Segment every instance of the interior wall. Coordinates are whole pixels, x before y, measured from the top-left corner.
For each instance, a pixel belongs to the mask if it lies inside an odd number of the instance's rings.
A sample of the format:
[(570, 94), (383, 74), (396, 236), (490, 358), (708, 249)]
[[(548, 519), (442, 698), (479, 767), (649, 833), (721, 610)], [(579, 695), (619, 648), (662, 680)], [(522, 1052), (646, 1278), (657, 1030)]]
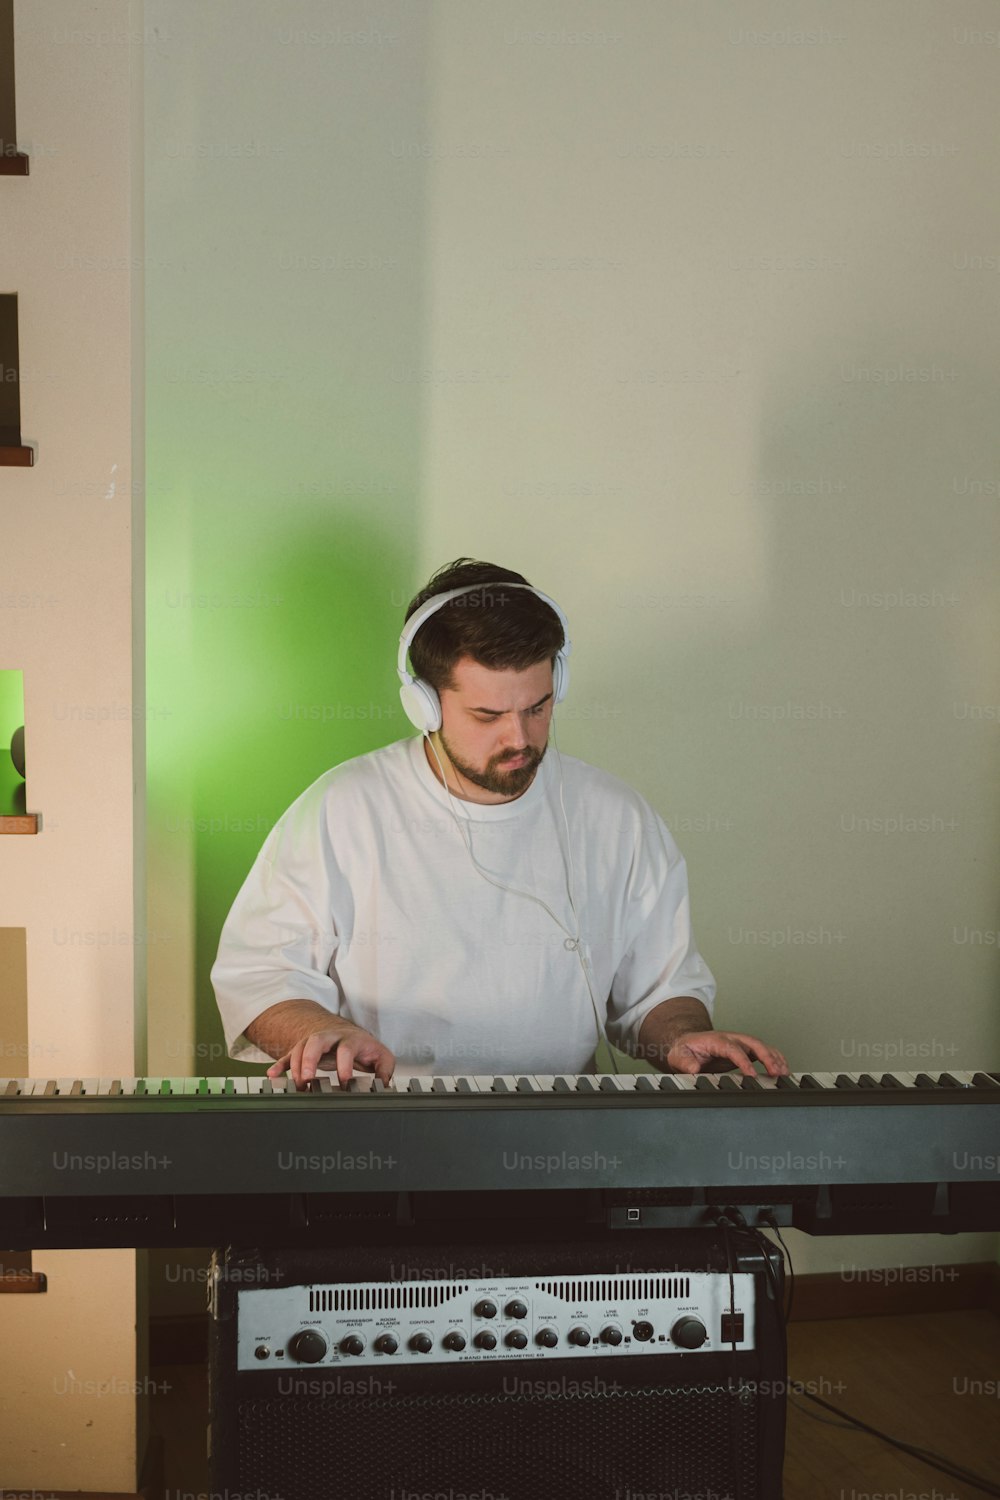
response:
[[(10, 1016), (8, 1076), (76, 1077), (129, 1076), (146, 1062), (137, 1052), (135, 969), (144, 970), (143, 930), (135, 909), (144, 786), (140, 652), (132, 624), (142, 616), (143, 574), (133, 572), (133, 495), (142, 496), (141, 449), (134, 448), (135, 396), (141, 392), (141, 247), (134, 208), (135, 92), (141, 81), (141, 4), (102, 0), (68, 8), (58, 0), (34, 0), (14, 6), (18, 146), (30, 157), (30, 176), (0, 178), (4, 232), (0, 252), (0, 285), (19, 294), (22, 439), (36, 447), (34, 467), (2, 470), (4, 578), (0, 595), (0, 665), (23, 671), (29, 810), (42, 816), (38, 835), (0, 837), (0, 925), (24, 933), (10, 978), (26, 992), (27, 1038), (22, 1046), (23, 1017)], [(141, 1291), (134, 1251), (36, 1252), (32, 1264), (49, 1279), (45, 1294), (0, 1297), (6, 1359), (0, 1404), (2, 1483), (16, 1489), (134, 1491), (141, 1448), (144, 1395), (136, 1330)]]
[[(150, 729), (152, 1025), (162, 1072), (176, 1055), (223, 1062), (207, 975), (227, 906), (274, 817), (325, 766), (402, 734), (391, 667), (403, 605), (433, 567), (464, 553), (516, 567), (562, 602), (574, 631), (573, 687), (558, 719), (559, 745), (633, 782), (663, 814), (687, 859), (698, 943), (720, 982), (715, 1023), (773, 1040), (798, 1069), (981, 1067), (997, 1059), (996, 788), (987, 768), (999, 704), (990, 544), (996, 539), (996, 262), (1000, 209), (993, 187), (995, 68), (986, 0), (806, 3), (791, 21), (778, 1), (669, 7), (644, 1), (387, 5), (375, 22), (357, 6), (218, 4), (149, 0), (163, 43), (146, 51), (150, 486)], [(791, 1238), (798, 1270), (984, 1259), (996, 1237)]]

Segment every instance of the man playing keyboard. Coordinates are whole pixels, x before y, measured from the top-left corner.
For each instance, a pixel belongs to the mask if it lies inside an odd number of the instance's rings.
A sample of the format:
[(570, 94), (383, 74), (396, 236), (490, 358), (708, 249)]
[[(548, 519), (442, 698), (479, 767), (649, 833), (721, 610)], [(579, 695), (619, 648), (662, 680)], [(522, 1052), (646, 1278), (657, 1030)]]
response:
[(554, 708), (568, 691), (568, 625), (558, 605), (511, 570), (462, 558), (436, 574), (408, 608), (397, 661), (404, 709), (420, 734), (346, 762), (323, 775), (296, 800), (268, 836), (225, 922), (212, 978), (231, 1056), (270, 1063), (270, 1078), (289, 1072), (298, 1088), (328, 1069), (345, 1085), (357, 1069), (389, 1083), (397, 1066), (404, 1075), (588, 1073), (602, 1039), (666, 1072), (752, 1071), (755, 1058), (774, 1077), (788, 1072), (783, 1054), (751, 1035), (712, 1029), (715, 983), (692, 935), (685, 863), (666, 825), (638, 793), (610, 774), (548, 747)]

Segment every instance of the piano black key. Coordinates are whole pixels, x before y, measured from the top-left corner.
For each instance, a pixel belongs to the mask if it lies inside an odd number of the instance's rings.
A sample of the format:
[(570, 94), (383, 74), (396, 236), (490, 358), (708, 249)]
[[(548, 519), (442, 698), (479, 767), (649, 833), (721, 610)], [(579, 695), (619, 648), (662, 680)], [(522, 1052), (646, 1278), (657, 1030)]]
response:
[(459, 1076), (456, 1081), (456, 1092), (463, 1094), (471, 1094), (474, 1092), (468, 1076)]
[(560, 1075), (555, 1078), (553, 1086), (553, 1092), (568, 1093), (573, 1090), (568, 1079), (564, 1075)]
[(236, 1090), (235, 1085), (235, 1081), (231, 1078), (226, 1078), (223, 1091), (225, 1095), (235, 1095)]
[(789, 1075), (778, 1075), (776, 1079), (776, 1088), (780, 1090), (798, 1090), (799, 1086), (797, 1082)]
[(936, 1089), (939, 1085), (931, 1076), (926, 1073), (917, 1073), (915, 1079), (916, 1085), (921, 1088), (932, 1089)]
[(880, 1086), (875, 1079), (869, 1073), (862, 1073), (858, 1078), (858, 1087), (866, 1089), (876, 1089)]
[(680, 1087), (673, 1076), (669, 1074), (663, 1074), (660, 1079), (659, 1086), (660, 1091), (667, 1092), (681, 1092)]
[(803, 1089), (822, 1089), (822, 1084), (810, 1074), (802, 1074), (800, 1081), (800, 1087)]
[(51, 1097), (57, 1095), (57, 1084), (54, 1079), (50, 1079), (45, 1084), (43, 1091), (43, 1097)]
[(19, 1091), (17, 1081), (12, 1079), (8, 1081), (7, 1085), (4, 1091), (4, 1096), (15, 1096), (19, 1094)]
[(979, 1088), (1000, 1088), (1000, 1080), (989, 1074), (982, 1072), (976, 1072), (973, 1077), (973, 1086)]
[(387, 1092), (385, 1083), (377, 1077), (373, 1079), (372, 1090), (370, 1091), (374, 1094), (381, 1094)]
[(273, 1095), (273, 1091), (272, 1080), (265, 1076), (262, 1082), (261, 1089), (262, 1095)]
[(520, 1076), (517, 1080), (515, 1088), (515, 1092), (522, 1093), (533, 1093), (537, 1092), (534, 1085), (528, 1077), (524, 1076)]
[(890, 1073), (884, 1073), (879, 1080), (880, 1087), (894, 1089), (903, 1089), (905, 1086), (901, 1079)]
[(70, 1090), (71, 1096), (82, 1096), (83, 1092), (83, 1081), (79, 1079), (74, 1080)]
[(597, 1092), (592, 1079), (588, 1076), (580, 1076), (577, 1081), (576, 1087), (576, 1091), (583, 1093), (595, 1093)]
[(606, 1076), (601, 1079), (599, 1087), (600, 1091), (604, 1093), (619, 1093), (621, 1091), (613, 1077)]
[(647, 1074), (639, 1074), (636, 1079), (635, 1092), (639, 1093), (648, 1094), (658, 1092), (658, 1085), (653, 1075)]
[(505, 1080), (498, 1076), (493, 1079), (492, 1092), (499, 1094), (506, 1094), (511, 1092)]
[(739, 1091), (739, 1083), (736, 1077), (731, 1074), (723, 1074), (720, 1078), (718, 1087), (720, 1091), (730, 1092)]
[(173, 1092), (171, 1085), (171, 1080), (167, 1079), (162, 1079), (158, 1093), (161, 1096), (171, 1096)]
[(436, 1094), (440, 1094), (449, 1092), (444, 1079), (440, 1077), (435, 1077), (432, 1082), (431, 1089), (432, 1093)]
[(698, 1075), (695, 1081), (695, 1089), (704, 1092), (717, 1092), (717, 1086), (708, 1075)]
[(945, 1087), (954, 1087), (958, 1088), (963, 1087), (959, 1080), (954, 1077), (951, 1073), (944, 1072), (939, 1075), (938, 1081), (940, 1086)]
[(857, 1086), (854, 1079), (848, 1074), (841, 1073), (836, 1076), (835, 1083), (835, 1087), (839, 1089), (853, 1089)]
[(763, 1091), (761, 1084), (755, 1075), (743, 1075), (740, 1087), (742, 1091), (752, 1092), (757, 1091)]

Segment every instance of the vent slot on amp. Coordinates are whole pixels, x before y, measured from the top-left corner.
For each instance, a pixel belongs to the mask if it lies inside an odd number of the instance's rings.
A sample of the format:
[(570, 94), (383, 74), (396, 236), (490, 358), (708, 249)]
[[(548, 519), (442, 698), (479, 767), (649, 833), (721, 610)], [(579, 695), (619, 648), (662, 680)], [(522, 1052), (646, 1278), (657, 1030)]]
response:
[(329, 1288), (309, 1288), (309, 1312), (346, 1311), (377, 1311), (391, 1309), (426, 1308), (438, 1307), (469, 1291), (468, 1285), (454, 1283), (444, 1287), (435, 1284), (415, 1284), (341, 1286)]
[(538, 1281), (538, 1289), (575, 1304), (587, 1301), (614, 1302), (629, 1300), (646, 1301), (654, 1299), (689, 1299), (691, 1294), (690, 1278), (686, 1276), (657, 1276), (653, 1277), (628, 1277), (599, 1279)]

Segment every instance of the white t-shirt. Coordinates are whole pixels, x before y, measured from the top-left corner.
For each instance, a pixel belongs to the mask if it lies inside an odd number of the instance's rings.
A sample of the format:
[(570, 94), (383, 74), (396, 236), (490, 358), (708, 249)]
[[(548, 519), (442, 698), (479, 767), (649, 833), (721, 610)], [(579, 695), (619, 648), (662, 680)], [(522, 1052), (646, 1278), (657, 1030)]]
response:
[[(616, 777), (549, 748), (529, 788), (517, 800), (493, 805), (450, 799), (427, 765), (422, 737), (413, 737), (346, 762), (324, 774), (297, 799), (269, 834), (226, 920), (212, 977), (231, 1056), (271, 1062), (242, 1032), (271, 1004), (308, 998), (370, 1031), (395, 1054), (397, 1075), (592, 1072), (597, 1032), (594, 1006), (573, 940), (579, 932), (601, 1021), (611, 1041), (632, 1053), (645, 1015), (666, 998), (692, 994), (712, 1010), (716, 986), (692, 936), (685, 862), (665, 824), (639, 794)], [(466, 837), (477, 862), (496, 880), (545, 901), (553, 916), (525, 896), (498, 889), (473, 867)]]

